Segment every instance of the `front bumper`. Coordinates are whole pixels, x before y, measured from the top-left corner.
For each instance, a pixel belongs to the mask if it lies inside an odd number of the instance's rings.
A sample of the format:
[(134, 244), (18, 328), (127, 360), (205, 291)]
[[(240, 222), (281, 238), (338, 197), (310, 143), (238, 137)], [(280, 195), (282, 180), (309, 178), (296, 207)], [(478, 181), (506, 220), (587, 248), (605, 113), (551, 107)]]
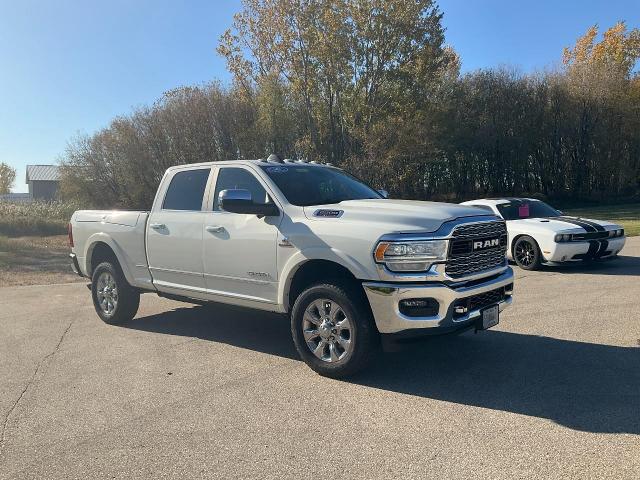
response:
[(543, 255), (545, 261), (557, 263), (571, 261), (594, 260), (602, 258), (614, 257), (624, 248), (626, 237), (618, 237), (607, 239), (575, 242), (559, 243), (555, 243), (542, 251)]
[[(459, 300), (485, 293), (509, 286), (514, 282), (513, 270), (508, 266), (505, 271), (483, 282), (476, 282), (458, 287), (450, 286), (440, 282), (413, 284), (387, 283), (381, 282), (364, 282), (363, 286), (371, 307), (378, 330), (383, 334), (389, 334), (412, 330), (433, 329), (447, 331), (465, 328), (474, 322), (481, 314), (482, 307), (469, 310), (462, 315), (454, 314), (454, 306)], [(400, 310), (400, 302), (405, 299), (425, 299), (428, 298), (435, 299), (439, 305), (437, 314), (432, 316), (417, 317), (404, 315)], [(507, 295), (498, 302), (500, 312), (512, 302), (511, 295)]]

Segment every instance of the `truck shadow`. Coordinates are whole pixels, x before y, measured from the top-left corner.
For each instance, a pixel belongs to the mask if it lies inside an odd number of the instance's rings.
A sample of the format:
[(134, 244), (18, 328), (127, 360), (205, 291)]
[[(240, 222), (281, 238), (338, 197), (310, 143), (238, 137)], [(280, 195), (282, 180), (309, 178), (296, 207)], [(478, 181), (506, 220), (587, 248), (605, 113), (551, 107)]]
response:
[[(469, 333), (453, 337), (435, 337), (401, 352), (383, 354), (368, 371), (346, 381), (383, 390), (547, 419), (572, 429), (589, 432), (640, 434), (640, 348), (602, 345), (493, 330), (476, 335)], [(298, 360), (290, 336), (288, 320), (283, 316), (224, 306), (178, 308), (172, 311), (135, 319), (125, 328), (203, 339)]]

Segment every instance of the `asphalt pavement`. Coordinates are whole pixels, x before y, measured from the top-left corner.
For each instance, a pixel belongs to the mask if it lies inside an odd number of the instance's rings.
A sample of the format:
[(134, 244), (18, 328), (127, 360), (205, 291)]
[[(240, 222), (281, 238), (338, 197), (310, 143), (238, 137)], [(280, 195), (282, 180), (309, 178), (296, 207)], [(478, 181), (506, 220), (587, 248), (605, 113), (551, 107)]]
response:
[(615, 261), (591, 265), (547, 268), (539, 272), (517, 271), (514, 305), (500, 316), (500, 324), (491, 331), (435, 338), (410, 350), (380, 356), (370, 370), (346, 382), (317, 376), (296, 357), (286, 317), (223, 306), (193, 306), (145, 294), (137, 318), (126, 326), (106, 326), (95, 314), (87, 288), (82, 284), (0, 288), (0, 478), (90, 479), (187, 478), (404, 478), (581, 478), (639, 478), (640, 470), (640, 237), (629, 239), (622, 256)]

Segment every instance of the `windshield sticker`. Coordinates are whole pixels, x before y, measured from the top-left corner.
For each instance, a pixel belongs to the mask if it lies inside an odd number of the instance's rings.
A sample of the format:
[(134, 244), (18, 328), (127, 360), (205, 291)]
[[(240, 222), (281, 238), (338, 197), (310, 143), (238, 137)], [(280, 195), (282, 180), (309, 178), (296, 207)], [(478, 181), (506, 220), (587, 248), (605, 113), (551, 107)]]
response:
[(525, 218), (529, 217), (530, 213), (529, 212), (529, 204), (524, 204), (520, 206), (519, 205), (519, 209), (518, 213), (519, 217), (524, 218)]
[(269, 173), (286, 173), (288, 170), (288, 168), (283, 166), (278, 166), (276, 167), (270, 167), (266, 168), (266, 171)]

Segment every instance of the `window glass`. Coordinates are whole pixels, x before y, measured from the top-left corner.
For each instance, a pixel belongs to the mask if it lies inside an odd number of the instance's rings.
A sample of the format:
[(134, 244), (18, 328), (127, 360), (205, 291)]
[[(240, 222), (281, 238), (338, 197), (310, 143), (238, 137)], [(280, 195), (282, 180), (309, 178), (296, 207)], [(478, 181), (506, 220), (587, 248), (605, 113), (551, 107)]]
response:
[(214, 210), (220, 210), (219, 201), (219, 195), (222, 190), (239, 189), (248, 190), (251, 194), (254, 203), (265, 204), (271, 201), (265, 189), (253, 174), (247, 170), (242, 168), (226, 167), (219, 170), (214, 196)]
[(161, 208), (169, 210), (201, 211), (203, 198), (206, 187), (210, 169), (198, 169), (178, 172), (174, 175), (168, 188)]
[(287, 165), (283, 166), (270, 166), (262, 168), (278, 187), (290, 203), (297, 206), (308, 206), (326, 204), (336, 204), (346, 200), (369, 199), (381, 199), (381, 195), (359, 180), (343, 171), (333, 168), (320, 167), (312, 165)]
[(544, 202), (532, 200), (526, 200), (512, 200), (510, 203), (500, 204), (497, 207), (502, 217), (506, 220), (514, 220), (528, 218), (543, 218), (560, 216), (560, 213)]

